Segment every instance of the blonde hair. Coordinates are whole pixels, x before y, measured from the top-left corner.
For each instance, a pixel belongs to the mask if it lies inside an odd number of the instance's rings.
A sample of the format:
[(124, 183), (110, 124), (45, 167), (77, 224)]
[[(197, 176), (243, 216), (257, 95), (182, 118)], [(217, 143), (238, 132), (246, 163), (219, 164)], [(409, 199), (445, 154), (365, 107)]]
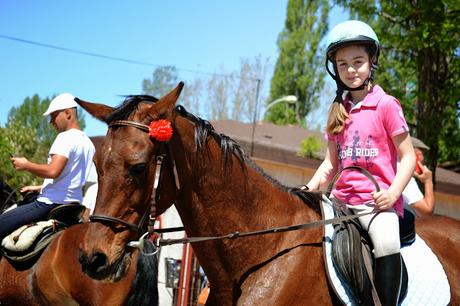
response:
[(349, 116), (343, 104), (339, 101), (337, 96), (330, 108), (327, 123), (327, 128), (326, 126), (327, 133), (328, 133), (332, 135), (336, 135), (343, 131), (345, 127), (345, 123)]

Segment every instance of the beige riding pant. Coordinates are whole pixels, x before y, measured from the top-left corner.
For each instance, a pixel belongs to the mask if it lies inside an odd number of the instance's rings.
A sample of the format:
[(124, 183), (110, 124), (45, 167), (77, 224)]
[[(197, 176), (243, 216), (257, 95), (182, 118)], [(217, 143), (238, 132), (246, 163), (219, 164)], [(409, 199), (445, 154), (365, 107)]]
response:
[[(399, 224), (398, 215), (394, 209), (390, 209), (385, 211), (377, 211), (371, 214), (359, 217), (359, 221), (362, 227), (367, 230), (374, 247), (373, 251), (375, 258), (391, 255), (400, 252), (400, 245)], [(356, 214), (374, 211), (375, 204), (371, 203), (372, 204), (356, 205), (347, 205), (347, 207), (354, 211)]]

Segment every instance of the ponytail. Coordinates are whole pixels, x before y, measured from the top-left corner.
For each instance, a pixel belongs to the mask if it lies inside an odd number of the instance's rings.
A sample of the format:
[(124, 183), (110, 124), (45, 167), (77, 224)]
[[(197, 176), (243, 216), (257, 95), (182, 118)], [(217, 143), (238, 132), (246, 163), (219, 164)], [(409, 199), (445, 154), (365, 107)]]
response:
[(326, 126), (327, 133), (332, 135), (336, 135), (343, 131), (344, 127), (345, 127), (345, 123), (349, 116), (343, 104), (342, 96), (338, 94), (335, 99), (331, 106), (327, 122), (327, 128)]

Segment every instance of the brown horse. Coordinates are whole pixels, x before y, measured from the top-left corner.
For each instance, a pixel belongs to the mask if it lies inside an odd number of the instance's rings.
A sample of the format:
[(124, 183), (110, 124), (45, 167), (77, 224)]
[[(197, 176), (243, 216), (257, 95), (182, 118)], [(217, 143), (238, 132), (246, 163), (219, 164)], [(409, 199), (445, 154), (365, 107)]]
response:
[[(31, 262), (19, 264), (12, 263), (0, 255), (0, 305), (152, 305), (158, 305), (157, 278), (157, 256), (149, 257), (137, 254), (140, 252), (131, 249), (126, 251), (110, 273), (105, 273), (101, 280), (94, 279), (83, 273), (79, 260), (80, 246), (88, 228), (88, 222), (72, 226), (59, 234), (45, 250), (37, 262)], [(98, 243), (106, 243), (104, 240)]]
[[(157, 214), (166, 209), (165, 204), (174, 201), (184, 225), (188, 236), (218, 236), (236, 231), (244, 232), (303, 223), (320, 219), (318, 195), (284, 187), (268, 176), (243, 154), (239, 146), (227, 136), (216, 133), (210, 123), (194, 116), (175, 104), (183, 86), (182, 82), (178, 87), (158, 101), (144, 96), (132, 96), (120, 107), (112, 108), (102, 104), (78, 101), (91, 115), (109, 124), (109, 129), (101, 150), (96, 155), (96, 161), (100, 176), (96, 214), (107, 217), (110, 222), (91, 223), (82, 247), (82, 260), (94, 263), (85, 267), (91, 271), (103, 271), (119, 260), (127, 244), (136, 234), (131, 228), (140, 223), (153, 204)], [(193, 248), (210, 281), (212, 288), (207, 305), (328, 305), (338, 303), (329, 287), (324, 266), (322, 243), (322, 228), (314, 228), (276, 234), (194, 243)], [(460, 222), (444, 217), (437, 217), (418, 224), (419, 232), (437, 253), (447, 272), (452, 289), (452, 304), (458, 305), (460, 292), (459, 278), (460, 264)], [(164, 119), (172, 123), (173, 137), (167, 142), (149, 136), (149, 123)], [(154, 177), (160, 172), (158, 187)], [(163, 157), (163, 163), (159, 167), (158, 157)], [(94, 241), (112, 242), (100, 245)], [(169, 198), (161, 203), (155, 200)]]

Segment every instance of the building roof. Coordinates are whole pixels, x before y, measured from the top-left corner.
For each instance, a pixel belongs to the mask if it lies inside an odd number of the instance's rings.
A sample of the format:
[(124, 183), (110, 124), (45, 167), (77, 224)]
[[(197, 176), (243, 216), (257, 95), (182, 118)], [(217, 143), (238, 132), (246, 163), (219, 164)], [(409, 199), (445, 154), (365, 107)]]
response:
[[(323, 132), (311, 131), (301, 127), (291, 125), (281, 126), (270, 123), (262, 122), (257, 122), (254, 130), (253, 157), (258, 158), (305, 167), (318, 167), (325, 155), (326, 148), (327, 144)], [(217, 132), (225, 134), (229, 136), (241, 144), (247, 155), (251, 155), (251, 148), (253, 125), (250, 123), (245, 123), (233, 120), (222, 120), (211, 122)], [(460, 194), (460, 174), (438, 167), (436, 169), (436, 190), (442, 192), (453, 194)], [(299, 156), (301, 141), (310, 136), (316, 137), (322, 143), (322, 148), (318, 155), (319, 159), (311, 159)]]
[[(308, 130), (302, 127), (290, 125), (282, 126), (264, 122), (258, 122), (254, 125), (251, 123), (245, 123), (233, 120), (212, 121), (212, 123), (216, 131), (226, 135), (238, 142), (246, 154), (255, 158), (302, 167), (317, 168), (320, 164), (325, 155), (326, 147), (326, 141), (322, 132)], [(436, 172), (436, 190), (442, 192), (459, 195), (460, 193), (460, 174), (452, 171), (437, 167)], [(309, 137), (314, 137), (318, 139), (322, 146), (321, 150), (317, 153), (318, 159), (306, 158), (298, 155), (302, 141)], [(104, 136), (96, 136), (91, 138), (97, 148), (103, 140)], [(251, 137), (254, 129), (254, 138)]]

